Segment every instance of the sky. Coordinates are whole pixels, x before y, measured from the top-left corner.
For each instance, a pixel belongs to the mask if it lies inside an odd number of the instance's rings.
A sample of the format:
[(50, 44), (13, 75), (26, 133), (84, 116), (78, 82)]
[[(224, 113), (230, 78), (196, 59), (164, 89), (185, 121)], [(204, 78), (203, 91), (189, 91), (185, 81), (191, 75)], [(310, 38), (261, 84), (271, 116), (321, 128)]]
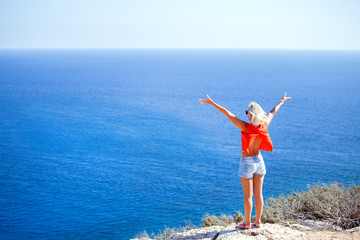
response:
[(0, 0), (0, 48), (230, 48), (253, 49), (317, 49), (360, 50), (360, 0), (215, 0), (34, 0)]

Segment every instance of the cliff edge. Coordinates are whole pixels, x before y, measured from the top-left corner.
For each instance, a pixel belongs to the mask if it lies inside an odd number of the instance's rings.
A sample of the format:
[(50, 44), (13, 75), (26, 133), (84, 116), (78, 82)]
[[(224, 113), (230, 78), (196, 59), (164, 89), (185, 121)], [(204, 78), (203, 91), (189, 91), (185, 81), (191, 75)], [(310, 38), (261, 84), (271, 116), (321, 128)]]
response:
[[(324, 228), (324, 223), (312, 221), (314, 222), (305, 222), (302, 224), (273, 224), (267, 223), (263, 224), (261, 228), (257, 228), (253, 227), (249, 230), (244, 230), (236, 229), (234, 223), (225, 227), (221, 226), (215, 226), (192, 229), (190, 230), (174, 234), (164, 239), (171, 240), (360, 240), (360, 226), (352, 229), (344, 230)], [(136, 238), (139, 240), (151, 240), (151, 238)]]
[(360, 239), (360, 227), (355, 228), (353, 229), (345, 230), (327, 229), (327, 230), (316, 227), (310, 227), (298, 224), (291, 224), (287, 225), (266, 223), (260, 228), (253, 228), (249, 230), (244, 230), (236, 229), (234, 223), (226, 227), (215, 226), (197, 229), (175, 234), (167, 239), (176, 240), (199, 239), (204, 240), (316, 240), (355, 240)]

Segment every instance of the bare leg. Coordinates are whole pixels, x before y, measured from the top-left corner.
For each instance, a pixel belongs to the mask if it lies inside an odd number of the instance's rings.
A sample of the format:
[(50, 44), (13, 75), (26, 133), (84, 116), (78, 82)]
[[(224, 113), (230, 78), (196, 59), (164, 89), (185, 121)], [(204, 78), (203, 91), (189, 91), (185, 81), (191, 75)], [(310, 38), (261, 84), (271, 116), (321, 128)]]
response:
[(262, 186), (263, 188), (264, 175), (254, 175), (253, 178), (253, 184), (255, 201), (256, 217), (256, 222), (260, 222), (263, 209), (264, 202), (263, 201)]
[(245, 223), (251, 223), (251, 217), (252, 205), (253, 187), (253, 179), (251, 178), (245, 178), (241, 177), (241, 181), (243, 190), (244, 199), (245, 217)]

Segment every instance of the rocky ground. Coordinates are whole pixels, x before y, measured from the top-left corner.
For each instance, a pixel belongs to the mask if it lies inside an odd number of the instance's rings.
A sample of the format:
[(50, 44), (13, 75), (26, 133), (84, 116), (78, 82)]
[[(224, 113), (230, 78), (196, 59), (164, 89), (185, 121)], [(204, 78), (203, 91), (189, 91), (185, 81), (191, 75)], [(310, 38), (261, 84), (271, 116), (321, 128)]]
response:
[(342, 230), (334, 228), (325, 230), (324, 226), (315, 222), (313, 223), (305, 222), (301, 224), (263, 224), (261, 228), (253, 228), (249, 230), (245, 230), (235, 229), (235, 223), (226, 227), (216, 226), (194, 229), (181, 233), (177, 233), (168, 238), (170, 240), (186, 240), (190, 239), (209, 240), (360, 240), (360, 227), (355, 228), (348, 230)]

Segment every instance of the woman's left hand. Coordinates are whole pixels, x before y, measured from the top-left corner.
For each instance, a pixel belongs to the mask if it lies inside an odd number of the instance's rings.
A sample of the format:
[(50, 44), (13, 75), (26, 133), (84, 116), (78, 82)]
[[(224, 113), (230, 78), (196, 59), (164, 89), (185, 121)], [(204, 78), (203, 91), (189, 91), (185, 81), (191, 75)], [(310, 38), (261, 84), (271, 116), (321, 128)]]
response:
[(285, 92), (281, 100), (285, 102), (291, 99), (291, 97), (286, 97), (286, 92)]

